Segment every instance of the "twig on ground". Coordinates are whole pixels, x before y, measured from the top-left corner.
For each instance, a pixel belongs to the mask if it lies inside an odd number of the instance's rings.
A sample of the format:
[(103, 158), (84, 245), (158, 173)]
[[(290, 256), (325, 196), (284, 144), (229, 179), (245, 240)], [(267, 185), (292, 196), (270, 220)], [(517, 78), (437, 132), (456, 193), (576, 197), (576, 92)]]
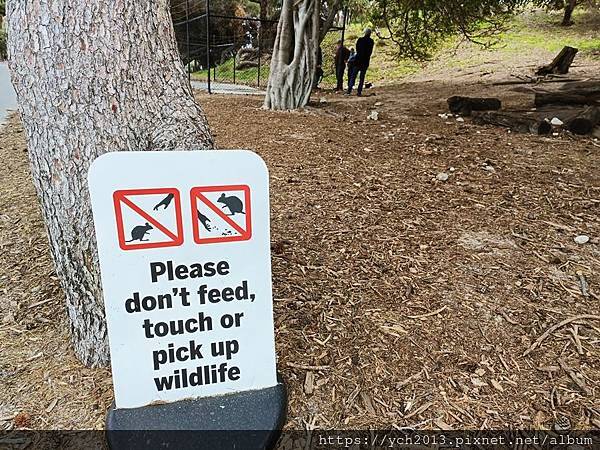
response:
[(324, 365), (316, 366), (299, 364), (291, 362), (287, 362), (287, 366), (294, 368), (296, 368), (306, 370), (313, 370), (317, 371), (322, 370), (329, 370), (331, 366)]
[(563, 359), (559, 357), (558, 362), (560, 366), (567, 374), (573, 381), (586, 395), (590, 395), (591, 391), (584, 382), (572, 368), (568, 366)]
[(584, 352), (581, 341), (579, 337), (578, 330), (579, 326), (574, 324), (572, 328), (570, 330), (572, 335), (579, 354), (583, 356)]
[(399, 390), (403, 388), (405, 386), (415, 381), (420, 378), (423, 372), (423, 370), (421, 370), (421, 371), (417, 373), (412, 375), (404, 380), (396, 384), (396, 389)]
[(42, 301), (37, 302), (31, 305), (29, 305), (28, 309), (30, 309), (34, 308), (38, 306), (40, 306), (53, 300), (54, 300), (54, 298), (50, 298)]
[(433, 403), (432, 402), (428, 402), (423, 405), (404, 417), (405, 420), (422, 413), (424, 412), (432, 406), (433, 406)]
[(549, 335), (558, 329), (566, 325), (575, 321), (588, 319), (589, 320), (600, 320), (600, 316), (588, 314), (584, 314), (568, 318), (555, 325), (551, 327), (545, 332), (524, 352), (522, 356), (526, 356), (539, 346)]
[(577, 275), (579, 279), (579, 285), (581, 292), (584, 297), (589, 297), (589, 286), (585, 277), (581, 271), (577, 271)]
[(421, 319), (436, 315), (440, 313), (446, 309), (447, 307), (447, 305), (446, 305), (441, 308), (437, 310), (421, 315), (413, 316), (408, 315), (405, 317), (412, 319)]
[(513, 325), (522, 326), (519, 323), (509, 318), (509, 317), (505, 311), (500, 310), (498, 311), (507, 322)]

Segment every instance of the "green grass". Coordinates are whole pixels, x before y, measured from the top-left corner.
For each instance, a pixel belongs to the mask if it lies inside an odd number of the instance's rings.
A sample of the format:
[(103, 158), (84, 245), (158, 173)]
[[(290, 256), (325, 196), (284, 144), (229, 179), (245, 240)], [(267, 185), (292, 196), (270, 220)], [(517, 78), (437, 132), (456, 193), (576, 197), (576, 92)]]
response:
[(504, 52), (511, 53), (518, 53), (536, 50), (545, 50), (556, 54), (566, 45), (578, 48), (584, 56), (598, 57), (600, 53), (600, 34), (598, 30), (600, 26), (600, 14), (583, 10), (576, 10), (573, 19), (576, 23), (569, 27), (559, 26), (562, 18), (562, 12), (554, 12), (550, 13), (538, 10), (524, 13), (513, 20), (509, 31), (500, 36)]
[[(566, 44), (580, 49), (579, 58), (600, 59), (600, 14), (578, 9), (573, 16), (575, 24), (570, 27), (561, 27), (562, 12), (548, 12), (541, 10), (525, 11), (514, 18), (495, 44), (488, 49), (466, 41), (458, 36), (447, 39), (434, 55), (431, 61), (421, 62), (408, 59), (399, 59), (395, 45), (392, 41), (375, 38), (376, 43), (368, 74), (368, 80), (377, 83), (405, 80), (418, 73), (431, 68), (441, 70), (464, 69), (481, 70), (483, 65), (499, 65), (520, 59), (525, 61), (528, 55), (538, 55), (542, 53), (557, 54)], [(321, 87), (335, 87), (334, 63), (335, 43), (340, 37), (339, 32), (329, 32), (322, 44), (324, 77)], [(219, 65), (216, 69), (216, 82), (234, 82), (233, 57)], [(236, 83), (257, 86), (257, 67), (234, 71)], [(354, 23), (348, 26), (345, 33), (345, 45), (349, 48), (355, 46), (355, 42), (362, 34), (365, 24)], [(261, 68), (261, 87), (266, 85), (269, 73), (269, 61), (263, 61)], [(206, 70), (193, 73), (193, 79), (206, 80), (207, 75)]]
[[(214, 68), (211, 69), (211, 82), (216, 81), (216, 82), (233, 83), (234, 81), (239, 84), (243, 84), (251, 86), (257, 86), (258, 80), (258, 67), (253, 67), (240, 70), (234, 67), (234, 58), (230, 58), (223, 63)], [(263, 61), (261, 64), (260, 85), (264, 87), (267, 82), (269, 74), (269, 61)], [(196, 80), (203, 81), (207, 80), (207, 70), (202, 70), (192, 73), (192, 78)]]
[[(507, 31), (498, 36), (498, 40), (488, 49), (466, 41), (461, 37), (454, 37), (447, 39), (428, 62), (418, 62), (407, 59), (398, 59), (394, 45), (391, 41), (377, 40), (369, 72), (369, 79), (376, 81), (397, 81), (409, 78), (414, 74), (431, 67), (442, 69), (461, 69), (474, 68), (487, 63), (509, 61), (518, 58), (525, 59), (528, 54), (532, 55), (542, 53), (557, 54), (566, 44), (580, 49), (579, 58), (600, 59), (600, 17), (600, 13), (576, 9), (573, 19), (575, 23), (572, 27), (561, 27), (562, 12), (548, 12), (541, 10), (525, 11), (514, 18), (508, 25)], [(346, 45), (350, 46), (361, 35), (364, 24), (353, 24), (348, 27)]]
[[(385, 81), (393, 81), (402, 79), (419, 71), (423, 68), (423, 63), (408, 59), (399, 59), (397, 55), (397, 51), (394, 47), (394, 43), (388, 40), (383, 40), (375, 38), (375, 46), (369, 68), (368, 75), (368, 79), (376, 82)], [(362, 24), (351, 24), (346, 28), (345, 44), (348, 48), (355, 47), (356, 40), (362, 36), (365, 26)]]

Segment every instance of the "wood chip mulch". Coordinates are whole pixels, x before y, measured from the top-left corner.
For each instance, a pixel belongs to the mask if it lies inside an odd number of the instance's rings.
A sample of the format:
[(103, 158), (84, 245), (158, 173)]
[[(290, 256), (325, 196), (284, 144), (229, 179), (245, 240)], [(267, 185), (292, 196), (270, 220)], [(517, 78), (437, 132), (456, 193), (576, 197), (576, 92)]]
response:
[[(520, 94), (486, 86), (433, 82), (376, 89), (374, 95), (360, 98), (320, 93), (306, 110), (289, 114), (260, 110), (261, 98), (199, 95), (220, 148), (251, 148), (265, 159), (271, 176), (273, 277), (278, 368), (288, 384), (290, 397), (287, 429), (350, 429), (411, 427), (427, 429), (552, 428), (558, 423), (573, 429), (600, 428), (600, 222), (600, 147), (594, 140), (564, 134), (548, 137), (511, 134), (503, 130), (439, 117), (450, 94), (500, 95), (517, 105), (527, 100)], [(30, 178), (22, 129), (15, 117), (0, 132), (0, 316), (0, 428), (101, 428), (113, 392), (108, 369), (86, 369), (76, 360), (70, 347), (62, 294), (53, 271), (43, 224)], [(587, 244), (577, 244), (574, 239), (582, 234), (591, 237)], [(376, 109), (378, 121), (366, 118)]]

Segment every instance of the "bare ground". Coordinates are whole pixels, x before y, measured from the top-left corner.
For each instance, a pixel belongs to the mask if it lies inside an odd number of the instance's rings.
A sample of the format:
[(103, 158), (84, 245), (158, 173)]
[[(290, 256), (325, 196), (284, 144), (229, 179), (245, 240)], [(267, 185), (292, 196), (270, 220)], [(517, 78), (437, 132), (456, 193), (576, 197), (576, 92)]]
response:
[[(510, 134), (506, 130), (440, 118), (445, 98), (456, 93), (500, 94), (509, 106), (521, 107), (530, 101), (530, 94), (487, 85), (433, 81), (378, 88), (371, 97), (351, 98), (322, 93), (306, 111), (291, 113), (261, 111), (259, 98), (200, 95), (220, 148), (251, 148), (266, 160), (271, 175), (273, 276), (278, 364), (290, 390), (288, 428), (389, 428), (411, 425), (418, 428), (552, 428), (557, 420), (577, 429), (600, 428), (600, 224), (598, 218), (600, 202), (600, 143), (566, 134), (550, 137)], [(46, 238), (28, 168), (22, 128), (14, 117), (0, 134), (0, 177), (3, 191), (0, 201), (0, 428), (24, 427), (54, 429), (101, 428), (112, 394), (109, 370), (84, 368), (75, 358), (70, 348), (62, 295), (52, 268)], [(592, 239), (581, 246), (573, 239), (583, 233)], [(372, 109), (379, 110), (379, 121), (366, 119)], [(450, 176), (446, 182), (435, 178), (442, 172)]]

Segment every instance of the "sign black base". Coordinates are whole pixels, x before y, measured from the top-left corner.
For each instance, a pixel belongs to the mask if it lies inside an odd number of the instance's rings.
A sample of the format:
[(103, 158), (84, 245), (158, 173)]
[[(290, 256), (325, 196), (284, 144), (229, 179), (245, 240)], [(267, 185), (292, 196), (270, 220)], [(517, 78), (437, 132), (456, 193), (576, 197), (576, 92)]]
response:
[(114, 402), (108, 410), (106, 422), (106, 434), (109, 448), (114, 450), (163, 448), (178, 449), (270, 449), (275, 446), (286, 418), (287, 406), (287, 391), (284, 383), (280, 380), (275, 387), (220, 396), (195, 399), (129, 409), (115, 409)]

